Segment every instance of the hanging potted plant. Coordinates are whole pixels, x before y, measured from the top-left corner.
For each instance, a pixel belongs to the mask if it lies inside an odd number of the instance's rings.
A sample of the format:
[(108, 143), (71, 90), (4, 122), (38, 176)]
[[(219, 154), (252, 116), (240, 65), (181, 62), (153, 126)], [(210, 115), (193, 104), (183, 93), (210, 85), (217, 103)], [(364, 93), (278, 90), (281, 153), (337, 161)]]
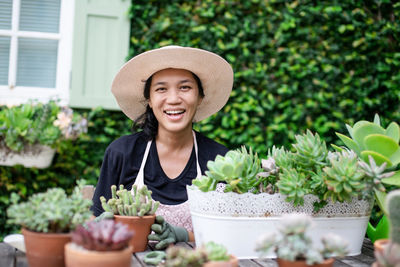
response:
[(145, 184), (140, 188), (133, 184), (133, 194), (121, 185), (118, 191), (116, 185), (111, 186), (112, 197), (107, 202), (104, 196), (101, 196), (100, 198), (104, 211), (113, 213), (115, 221), (123, 223), (128, 225), (129, 229), (135, 232), (135, 237), (131, 239), (131, 244), (133, 248), (133, 252), (138, 252), (145, 251), (148, 243), (148, 235), (150, 234), (152, 225), (155, 221), (155, 213), (159, 205), (159, 201), (153, 201), (151, 194), (152, 193)]
[(19, 199), (18, 195), (14, 193), (11, 196), (11, 204), (7, 211), (8, 223), (21, 225), (23, 234), (27, 258), (29, 266), (33, 267), (50, 266), (48, 267), (64, 266), (64, 245), (69, 242), (71, 238), (70, 231), (74, 230), (76, 226), (83, 223), (89, 219), (92, 215), (89, 209), (93, 201), (82, 198), (81, 189), (83, 182), (79, 182), (69, 197), (62, 188), (53, 188), (49, 189), (45, 192), (32, 195), (26, 202), (18, 203)]
[[(311, 236), (312, 240), (321, 246), (319, 237), (329, 229), (350, 242), (348, 255), (356, 255), (360, 253), (373, 202), (373, 188), (381, 188), (380, 179), (383, 169), (378, 166), (367, 165), (369, 169), (365, 170), (354, 152), (347, 150), (340, 152), (331, 152), (317, 134), (309, 132), (297, 136), (291, 151), (274, 147), (268, 151), (268, 159), (260, 161), (257, 155), (245, 149), (230, 151), (223, 157), (218, 156), (207, 164), (208, 170), (200, 179), (195, 179), (192, 186), (187, 187), (190, 208), (197, 246), (211, 240), (227, 246), (229, 252), (234, 254), (239, 258), (255, 258), (256, 254), (251, 244), (266, 228), (273, 232), (279, 224), (280, 218), (283, 214), (296, 212), (312, 215), (315, 226)], [(232, 242), (231, 237), (238, 238), (242, 242)]]
[(311, 238), (307, 235), (312, 223), (311, 217), (305, 214), (287, 214), (281, 217), (280, 225), (278, 228), (278, 232), (270, 232), (258, 239), (256, 246), (256, 250), (262, 254), (268, 254), (271, 250), (276, 254), (278, 265), (281, 267), (304, 267), (308, 266), (321, 267), (332, 267), (334, 262), (334, 257), (344, 257), (346, 254), (346, 243), (343, 239), (336, 235), (328, 233), (321, 237), (322, 248), (318, 249), (314, 247)]
[(31, 102), (11, 107), (3, 107), (0, 111), (0, 165), (9, 166), (20, 164), (26, 167), (46, 168), (49, 167), (54, 156), (58, 144), (64, 140), (70, 139), (75, 139), (82, 133), (87, 131), (87, 120), (78, 114), (74, 114), (71, 108), (58, 106), (56, 101), (49, 101), (47, 104)]
[[(382, 127), (379, 116), (376, 114), (373, 122), (366, 121), (362, 120), (355, 123), (353, 127), (346, 124), (349, 136), (344, 135), (340, 133), (336, 133), (348, 149), (353, 150), (364, 163), (363, 164), (369, 163), (370, 166), (381, 165), (381, 175), (375, 174), (375, 179), (381, 180), (383, 184), (392, 187), (400, 187), (400, 172), (397, 167), (400, 162), (400, 148), (399, 144), (400, 136), (400, 130), (399, 125), (395, 122), (391, 122), (386, 129)], [(383, 186), (374, 189), (374, 194), (376, 202), (383, 213), (383, 215), (375, 228), (371, 223), (368, 224), (367, 233), (372, 242), (374, 242), (379, 239), (387, 239), (389, 234), (389, 222), (387, 218), (387, 211), (385, 206), (386, 190)], [(334, 146), (339, 152), (342, 148)]]
[(195, 267), (238, 267), (238, 259), (233, 255), (229, 255), (226, 248), (222, 245), (214, 242), (209, 242), (200, 247), (193, 249), (176, 246), (170, 246), (165, 252), (161, 251), (154, 251), (145, 255), (144, 260), (145, 263), (151, 265), (156, 265), (159, 267), (184, 267), (188, 266)]
[(83, 225), (79, 225), (71, 235), (72, 241), (65, 245), (65, 259), (66, 267), (87, 267), (91, 266), (102, 267), (112, 267), (116, 266), (123, 267), (130, 267), (132, 258), (132, 248), (130, 245), (130, 241), (134, 233), (128, 229), (127, 225), (122, 224), (111, 220), (102, 220), (100, 221), (91, 221)]

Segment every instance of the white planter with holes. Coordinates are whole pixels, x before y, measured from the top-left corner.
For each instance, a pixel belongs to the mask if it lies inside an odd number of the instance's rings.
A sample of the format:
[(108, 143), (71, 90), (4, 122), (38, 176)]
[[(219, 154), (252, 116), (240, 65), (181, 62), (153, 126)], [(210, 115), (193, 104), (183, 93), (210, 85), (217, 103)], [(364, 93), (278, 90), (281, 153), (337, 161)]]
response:
[[(371, 211), (371, 202), (355, 199), (349, 203), (329, 203), (315, 215), (312, 204), (318, 197), (311, 195), (305, 196), (304, 206), (295, 207), (290, 203), (285, 201), (285, 196), (280, 194), (255, 194), (249, 193), (243, 194), (214, 192), (202, 192), (192, 185), (187, 187), (189, 203), (196, 242), (197, 247), (209, 241), (213, 241), (224, 245), (230, 253), (241, 259), (258, 258), (259, 254), (254, 250), (257, 240), (264, 234), (268, 232), (276, 232), (279, 226), (280, 216), (287, 213), (305, 213), (313, 216), (313, 224), (310, 230), (309, 235), (317, 247), (321, 246), (320, 237), (329, 232), (337, 234), (348, 242), (349, 256), (361, 254), (361, 249)], [(272, 253), (266, 257), (276, 257)]]
[(50, 166), (53, 158), (55, 154), (56, 150), (48, 146), (40, 145), (35, 145), (24, 150), (28, 152), (15, 152), (11, 151), (7, 152), (0, 148), (0, 165), (7, 166), (22, 165), (27, 168), (33, 168), (31, 167), (40, 168), (46, 168)]

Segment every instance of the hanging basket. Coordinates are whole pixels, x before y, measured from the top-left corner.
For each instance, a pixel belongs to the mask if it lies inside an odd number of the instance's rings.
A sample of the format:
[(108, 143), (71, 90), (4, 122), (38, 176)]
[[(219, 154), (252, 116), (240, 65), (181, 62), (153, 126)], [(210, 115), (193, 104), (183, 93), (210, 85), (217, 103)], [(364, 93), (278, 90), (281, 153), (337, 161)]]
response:
[(23, 152), (16, 152), (4, 149), (5, 148), (0, 148), (0, 165), (7, 166), (22, 165), (27, 168), (33, 168), (31, 167), (40, 168), (46, 168), (50, 166), (53, 158), (55, 154), (56, 150), (48, 146), (40, 145), (34, 145), (30, 146), (26, 146)]

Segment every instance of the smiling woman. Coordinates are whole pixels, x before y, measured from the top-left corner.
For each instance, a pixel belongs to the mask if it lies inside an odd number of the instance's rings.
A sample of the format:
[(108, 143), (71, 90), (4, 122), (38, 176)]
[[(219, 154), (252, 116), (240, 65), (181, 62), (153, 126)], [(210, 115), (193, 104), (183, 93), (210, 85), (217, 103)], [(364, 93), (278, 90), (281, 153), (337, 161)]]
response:
[(159, 242), (155, 248), (164, 248), (173, 242), (193, 240), (192, 225), (187, 200), (186, 186), (191, 184), (193, 179), (202, 175), (207, 169), (206, 163), (210, 160), (214, 160), (217, 155), (224, 155), (229, 149), (191, 129), (193, 122), (202, 120), (219, 111), (227, 103), (233, 84), (233, 72), (229, 63), (221, 57), (208, 51), (191, 47), (168, 46), (143, 53), (133, 58), (122, 67), (113, 81), (112, 91), (122, 111), (135, 122), (135, 133), (115, 140), (106, 150), (99, 179), (93, 199), (94, 204), (92, 208), (96, 217), (103, 212), (99, 197), (111, 198), (110, 185), (122, 185), (129, 190), (134, 183), (140, 186), (145, 184), (152, 192), (152, 197), (161, 203), (157, 213), (158, 217), (154, 226), (155, 233), (148, 238)]

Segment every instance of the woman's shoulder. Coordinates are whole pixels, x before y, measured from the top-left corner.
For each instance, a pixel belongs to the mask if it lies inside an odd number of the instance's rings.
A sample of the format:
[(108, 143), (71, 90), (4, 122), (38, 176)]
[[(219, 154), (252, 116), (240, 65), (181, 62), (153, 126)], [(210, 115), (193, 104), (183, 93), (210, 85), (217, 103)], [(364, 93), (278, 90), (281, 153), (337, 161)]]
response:
[(126, 153), (127, 151), (131, 151), (136, 147), (141, 147), (146, 145), (147, 141), (143, 133), (144, 132), (139, 132), (131, 134), (122, 136), (115, 140), (107, 147), (107, 151)]

